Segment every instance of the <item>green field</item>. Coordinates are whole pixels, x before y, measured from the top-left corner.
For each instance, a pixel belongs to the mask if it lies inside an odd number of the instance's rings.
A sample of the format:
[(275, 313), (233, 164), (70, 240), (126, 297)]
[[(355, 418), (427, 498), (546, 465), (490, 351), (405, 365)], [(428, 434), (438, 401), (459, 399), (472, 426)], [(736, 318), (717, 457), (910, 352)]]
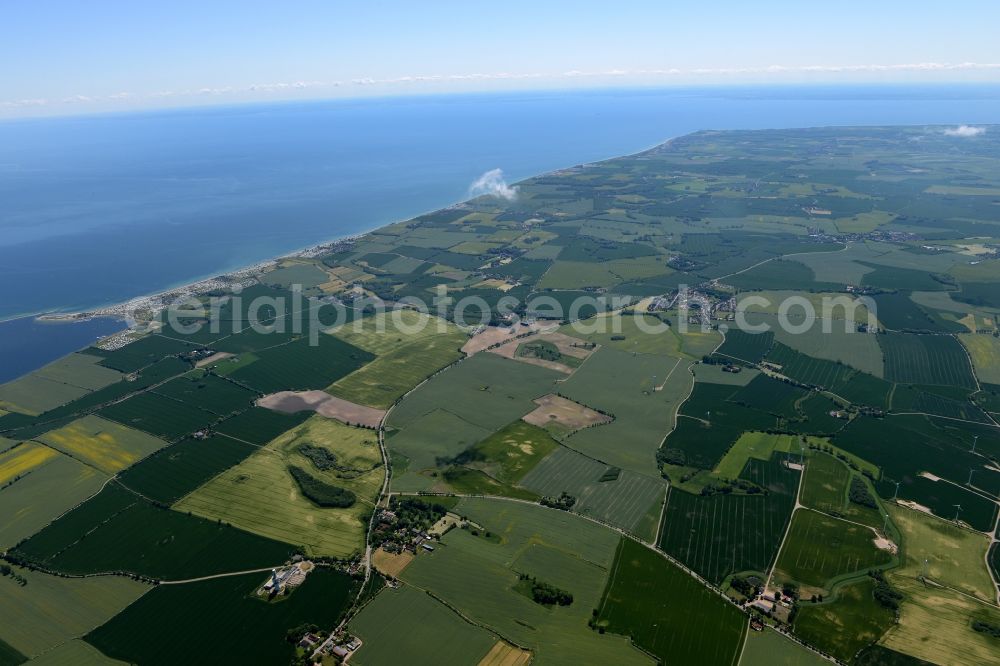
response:
[[(940, 516), (954, 519), (956, 503), (962, 506), (961, 519), (981, 531), (992, 530), (997, 510), (995, 502), (960, 487), (968, 480), (969, 469), (977, 469), (977, 486), (996, 494), (1000, 477), (984, 467), (983, 458), (970, 453), (973, 435), (981, 433), (982, 446), (993, 446), (991, 429), (974, 430), (967, 424), (916, 416), (901, 416), (878, 419), (863, 417), (855, 419), (833, 438), (833, 443), (843, 450), (880, 467), (883, 481), (876, 487), (883, 498), (891, 497), (895, 492), (895, 481), (900, 480), (899, 498), (916, 502)], [(934, 481), (919, 474), (927, 470), (954, 483)]]
[(440, 318), (408, 309), (395, 309), (391, 311), (357, 319), (333, 330), (331, 334), (344, 341), (378, 356), (382, 356), (396, 349), (422, 340), (458, 332), (458, 328), (452, 323)]
[(107, 419), (145, 432), (168, 441), (176, 441), (197, 431), (206, 429), (219, 420), (219, 416), (188, 403), (184, 403), (149, 392), (145, 392), (104, 408), (97, 413)]
[(4, 620), (0, 625), (0, 639), (30, 658), (39, 655), (87, 632), (118, 614), (124, 608), (151, 590), (151, 586), (124, 577), (114, 576), (74, 579), (52, 576), (18, 567), (14, 571), (28, 581), (26, 586), (19, 585), (9, 577), (0, 577), (0, 615)]
[[(723, 339), (716, 331), (702, 332), (694, 325), (685, 334), (680, 331), (675, 317), (662, 313), (655, 315), (627, 310), (623, 312), (600, 314), (593, 318), (565, 325), (558, 330), (564, 334), (630, 353), (671, 355), (700, 360), (702, 355), (710, 353)], [(566, 292), (550, 292), (557, 294)]]
[(271, 393), (284, 390), (308, 390), (323, 389), (372, 360), (375, 355), (328, 335), (319, 335), (317, 345), (311, 345), (308, 337), (264, 350), (257, 351), (258, 360), (231, 373), (229, 378), (263, 393)]
[(462, 357), (461, 347), (467, 338), (464, 333), (457, 331), (441, 335), (419, 338), (411, 342), (405, 337), (406, 342), (378, 356), (375, 360), (332, 384), (327, 391), (333, 395), (356, 403), (378, 408), (388, 408), (407, 392), (438, 371)]
[(759, 363), (769, 352), (774, 342), (775, 335), (771, 330), (763, 333), (756, 333), (746, 332), (735, 328), (725, 333), (725, 341), (716, 353), (753, 364)]
[(615, 417), (612, 423), (579, 431), (566, 439), (563, 444), (613, 466), (648, 474), (655, 472), (655, 452), (673, 424), (676, 407), (689, 394), (693, 379), (687, 368), (689, 361), (656, 355), (633, 354), (605, 347), (593, 354), (581, 368), (559, 386), (558, 393), (586, 406), (598, 409)]
[(795, 381), (835, 392), (844, 385), (853, 374), (853, 370), (848, 366), (835, 362), (814, 358), (794, 350), (778, 342), (769, 354), (767, 360), (782, 367), (780, 372)]
[(506, 359), (494, 354), (480, 353), (442, 372), (420, 387), (394, 408), (388, 419), (389, 427), (401, 430), (392, 434), (387, 441), (397, 473), (393, 479), (393, 488), (400, 490), (420, 490), (430, 488), (435, 482), (428, 474), (435, 473), (438, 458), (452, 458), (490, 434), (536, 408), (533, 399), (551, 392), (552, 383), (563, 374), (551, 370)]
[(118, 478), (122, 484), (145, 497), (164, 504), (172, 504), (197, 488), (216, 475), (239, 463), (258, 449), (253, 446), (226, 436), (215, 435), (205, 439), (188, 439), (172, 445), (122, 473)]
[(30, 663), (34, 666), (61, 666), (65, 664), (73, 664), (73, 666), (125, 666), (125, 662), (112, 659), (106, 656), (88, 643), (81, 639), (73, 639), (32, 659)]
[(767, 489), (767, 493), (751, 494), (722, 494), (699, 496), (674, 488), (670, 491), (659, 545), (666, 552), (714, 583), (719, 584), (730, 574), (746, 571), (767, 572), (776, 554), (793, 508), (800, 474), (782, 465), (783, 455), (777, 453), (767, 462), (751, 459), (741, 477)]
[[(539, 662), (572, 664), (602, 660), (617, 663), (648, 663), (648, 657), (628, 646), (627, 639), (609, 634), (602, 635), (586, 626), (593, 609), (598, 607), (613, 561), (619, 535), (566, 512), (499, 500), (464, 499), (453, 511), (472, 520), (499, 537), (499, 541), (458, 528), (447, 533), (433, 553), (422, 553), (400, 574), (403, 581), (428, 591), (477, 623), (534, 652)], [(521, 572), (570, 592), (575, 598), (570, 606), (543, 607), (515, 589)]]
[(572, 511), (615, 525), (648, 541), (654, 540), (667, 485), (658, 479), (622, 469), (616, 479), (601, 481), (602, 477), (609, 469), (607, 465), (597, 462), (570, 449), (559, 447), (521, 480), (523, 486), (543, 496), (557, 497), (565, 491), (577, 499)]
[(467, 622), (456, 613), (429, 595), (405, 584), (398, 589), (386, 588), (349, 623), (348, 630), (363, 641), (363, 647), (351, 658), (351, 662), (363, 666), (391, 666), (399, 663), (400, 655), (407, 654), (406, 663), (415, 666), (434, 666), (444, 663), (476, 663), (487, 654), (497, 639), (494, 634)]
[(877, 337), (885, 355), (885, 378), (894, 382), (934, 385), (946, 385), (967, 388), (976, 388), (976, 383), (966, 352), (954, 337), (946, 335), (920, 335), (901, 333), (889, 333)]
[(469, 454), (466, 465), (482, 470), (502, 483), (517, 484), (542, 461), (559, 448), (559, 444), (543, 429), (519, 420), (499, 430), (467, 450)]
[[(219, 520), (249, 532), (304, 548), (309, 555), (347, 557), (364, 547), (365, 520), (381, 487), (384, 473), (377, 444), (377, 436), (373, 431), (344, 425), (337, 421), (315, 416), (305, 423), (275, 440), (238, 464), (223, 472), (176, 504), (175, 511), (192, 513), (214, 521)], [(350, 508), (322, 508), (306, 498), (288, 471), (290, 464), (299, 467), (315, 477), (335, 486), (353, 491), (359, 499)], [(298, 450), (304, 444), (321, 447), (334, 454), (345, 470), (320, 470)]]
[(798, 449), (798, 442), (795, 437), (788, 435), (782, 435), (759, 432), (748, 432), (742, 434), (720, 461), (713, 471), (714, 476), (724, 479), (737, 479), (742, 473), (751, 458), (763, 461), (770, 460), (775, 450), (787, 452)]
[(305, 411), (289, 415), (264, 408), (255, 407), (220, 423), (216, 427), (217, 431), (235, 439), (257, 445), (264, 445), (279, 435), (301, 424), (311, 416), (311, 412)]
[(82, 574), (124, 571), (161, 579), (174, 580), (272, 566), (284, 561), (293, 553), (291, 546), (244, 532), (231, 527), (155, 506), (115, 484), (109, 484), (99, 494), (63, 516), (17, 547), (15, 555), (51, 570), (72, 574)]
[(851, 474), (848, 467), (831, 455), (824, 453), (815, 453), (809, 457), (805, 473), (801, 495), (801, 503), (805, 506), (824, 513), (833, 514), (842, 510), (846, 500), (846, 493)]
[(123, 375), (119, 372), (99, 365), (100, 357), (84, 353), (75, 353), (64, 357), (39, 369), (31, 374), (53, 381), (67, 384), (90, 390), (98, 390), (121, 380)]
[(261, 277), (261, 283), (287, 289), (295, 285), (300, 285), (304, 291), (311, 287), (315, 287), (330, 281), (330, 276), (314, 264), (302, 264), (294, 264), (268, 272)]
[(0, 386), (0, 407), (8, 411), (22, 413), (30, 415), (37, 415), (91, 393), (86, 389), (51, 380), (35, 375), (27, 375)]
[(826, 666), (829, 662), (822, 657), (805, 648), (776, 631), (766, 629), (760, 632), (754, 631), (748, 631), (744, 648), (739, 662), (740, 666)]
[(827, 590), (838, 578), (889, 564), (894, 560), (893, 555), (887, 551), (877, 548), (874, 542), (876, 535), (872, 529), (831, 517), (811, 510), (802, 509), (795, 512), (791, 525), (775, 566), (774, 578), (779, 581), (792, 581), (802, 584), (804, 594), (806, 589)]
[[(846, 328), (843, 320), (824, 321), (816, 320), (809, 328), (802, 332), (792, 332), (778, 325), (774, 317), (761, 317), (771, 325), (776, 340), (787, 347), (814, 358), (843, 364), (881, 378), (884, 372), (883, 354), (875, 335), (858, 332), (853, 322)], [(794, 325), (801, 324), (804, 320), (789, 316), (789, 321)]]
[(848, 664), (860, 650), (880, 639), (894, 623), (894, 612), (881, 606), (873, 597), (874, 582), (869, 577), (838, 588), (836, 598), (816, 604), (802, 603), (794, 622), (794, 633), (802, 640)]
[(655, 655), (664, 663), (720, 665), (737, 664), (747, 624), (746, 617), (742, 612), (654, 551), (624, 537), (620, 543), (609, 583), (598, 609), (598, 623), (609, 631), (629, 636), (638, 646)]
[(195, 371), (194, 373), (177, 378), (155, 388), (153, 393), (211, 412), (220, 416), (224, 416), (245, 410), (252, 405), (258, 394), (225, 379)]
[[(152, 664), (205, 663), (289, 663), (295, 655), (294, 645), (284, 639), (287, 630), (309, 623), (326, 628), (334, 626), (353, 598), (356, 584), (344, 573), (327, 569), (317, 569), (310, 573), (303, 584), (287, 598), (271, 603), (253, 596), (254, 590), (265, 582), (267, 574), (257, 573), (178, 585), (160, 585), (123, 612), (87, 635), (85, 640), (109, 656), (132, 663)], [(163, 631), (164, 618), (169, 618), (169, 631)]]

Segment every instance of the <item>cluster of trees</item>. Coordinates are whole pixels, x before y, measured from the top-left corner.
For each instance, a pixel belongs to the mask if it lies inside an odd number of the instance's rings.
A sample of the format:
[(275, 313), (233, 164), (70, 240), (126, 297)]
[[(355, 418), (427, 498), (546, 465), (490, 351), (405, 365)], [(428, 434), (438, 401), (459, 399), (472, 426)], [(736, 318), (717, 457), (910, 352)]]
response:
[(526, 343), (521, 349), (521, 355), (548, 361), (556, 362), (562, 359), (562, 354), (555, 345), (546, 342)]
[(309, 460), (319, 471), (336, 471), (339, 478), (355, 478), (381, 465), (381, 461), (377, 462), (369, 469), (362, 469), (343, 464), (339, 462), (336, 454), (323, 447), (307, 443), (303, 443), (297, 447), (297, 451)]
[(1000, 638), (1000, 626), (987, 622), (979, 620), (973, 620), (972, 627), (975, 631), (989, 635), (995, 638)]
[(709, 496), (717, 494), (731, 494), (737, 491), (748, 495), (764, 493), (766, 491), (762, 487), (750, 481), (743, 479), (735, 479), (737, 480), (714, 481), (702, 487), (700, 494), (703, 496)]
[(873, 592), (873, 596), (879, 604), (894, 611), (898, 611), (900, 603), (904, 597), (902, 593), (892, 587), (890, 583), (885, 578), (884, 573), (880, 570), (874, 570), (868, 573), (875, 581), (875, 588)]
[(22, 587), (27, 585), (28, 580), (15, 571), (8, 565), (0, 562), (0, 576), (4, 576), (9, 577)]
[(347, 508), (353, 506), (357, 499), (355, 494), (347, 489), (332, 485), (314, 477), (304, 470), (291, 464), (288, 469), (305, 497), (319, 506), (329, 508)]
[(409, 539), (402, 541), (395, 536), (397, 532), (425, 531), (443, 517), (447, 512), (446, 508), (440, 505), (415, 498), (407, 497), (401, 498), (393, 496), (390, 500), (389, 508), (397, 516), (391, 525), (377, 525), (371, 538), (374, 544), (390, 545), (395, 544), (401, 548)]
[(520, 579), (530, 585), (531, 598), (537, 603), (550, 606), (554, 605), (567, 606), (573, 603), (573, 595), (566, 591), (544, 582), (538, 580), (525, 574), (521, 574)]
[(735, 590), (744, 596), (750, 598), (757, 596), (760, 592), (760, 588), (753, 580), (739, 576), (734, 576), (730, 582), (730, 586)]
[(544, 506), (569, 511), (576, 504), (576, 498), (564, 491), (563, 491), (559, 497), (552, 497), (548, 496), (541, 498), (540, 503)]
[(878, 505), (875, 499), (872, 495), (866, 483), (858, 475), (852, 475), (849, 490), (849, 501), (873, 509), (877, 509)]

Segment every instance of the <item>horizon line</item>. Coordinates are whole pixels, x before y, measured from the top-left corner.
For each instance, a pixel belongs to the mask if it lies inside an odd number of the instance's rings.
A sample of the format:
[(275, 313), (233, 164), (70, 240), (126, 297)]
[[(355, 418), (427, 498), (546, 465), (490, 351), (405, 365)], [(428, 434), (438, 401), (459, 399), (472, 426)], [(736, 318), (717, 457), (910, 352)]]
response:
[[(27, 100), (33, 103), (0, 102), (0, 123), (111, 116), (125, 116), (177, 112), (190, 112), (215, 109), (219, 110), (268, 106), (404, 99), (424, 99), (454, 97), (506, 96), (511, 95), (581, 93), (610, 93), (618, 91), (655, 93), (659, 91), (684, 90), (730, 90), (887, 89), (983, 89), (996, 88), (1000, 93), (1000, 81), (951, 80), (913, 81), (896, 79), (885, 81), (736, 81), (671, 82), (539, 87), (429, 91), (425, 90), (383, 91), (366, 94), (244, 99), (219, 99), (220, 92), (214, 90), (186, 91), (182, 94), (137, 96), (133, 99), (176, 99), (191, 96), (189, 103), (168, 105), (82, 111), (72, 110), (72, 104), (102, 102), (134, 98), (119, 95), (96, 97), (78, 96), (57, 101)], [(69, 110), (40, 114), (3, 115), (3, 109), (19, 108), (26, 109), (61, 108)], [(310, 88), (293, 88), (277, 83), (274, 90), (302, 90)], [(248, 86), (239, 91), (261, 90), (262, 86)], [(1000, 69), (999, 64), (986, 66)]]

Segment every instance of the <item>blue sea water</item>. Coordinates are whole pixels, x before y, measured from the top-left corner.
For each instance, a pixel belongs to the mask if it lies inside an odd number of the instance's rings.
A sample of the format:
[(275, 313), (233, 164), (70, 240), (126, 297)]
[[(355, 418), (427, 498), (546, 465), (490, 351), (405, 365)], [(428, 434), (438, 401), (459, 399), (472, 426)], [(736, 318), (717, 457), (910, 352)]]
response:
[[(510, 93), (252, 105), (0, 122), (0, 320), (36, 313), (84, 309), (166, 289), (333, 238), (360, 232), (464, 199), (471, 181), (487, 170), (501, 168), (512, 181), (557, 168), (641, 150), (673, 137), (700, 129), (770, 128), (838, 125), (1000, 123), (1000, 86), (753, 87)], [(81, 332), (75, 342), (70, 335), (38, 336), (37, 353), (24, 352), (21, 327), (0, 322), (0, 382), (16, 348), (40, 364), (89, 342), (93, 333), (82, 324), (62, 325)]]

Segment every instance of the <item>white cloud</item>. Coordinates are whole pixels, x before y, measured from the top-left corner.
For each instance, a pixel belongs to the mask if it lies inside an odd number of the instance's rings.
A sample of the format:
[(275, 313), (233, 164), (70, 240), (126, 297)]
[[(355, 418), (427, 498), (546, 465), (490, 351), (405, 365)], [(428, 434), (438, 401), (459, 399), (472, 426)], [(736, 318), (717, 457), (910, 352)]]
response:
[(469, 189), (469, 196), (475, 196), (488, 195), (507, 200), (512, 201), (516, 200), (518, 193), (518, 188), (515, 186), (509, 186), (504, 178), (502, 170), (498, 168), (486, 172), (473, 182)]
[(983, 134), (986, 130), (982, 127), (977, 127), (965, 125), (961, 125), (957, 127), (945, 129), (943, 134), (953, 137), (974, 137)]

